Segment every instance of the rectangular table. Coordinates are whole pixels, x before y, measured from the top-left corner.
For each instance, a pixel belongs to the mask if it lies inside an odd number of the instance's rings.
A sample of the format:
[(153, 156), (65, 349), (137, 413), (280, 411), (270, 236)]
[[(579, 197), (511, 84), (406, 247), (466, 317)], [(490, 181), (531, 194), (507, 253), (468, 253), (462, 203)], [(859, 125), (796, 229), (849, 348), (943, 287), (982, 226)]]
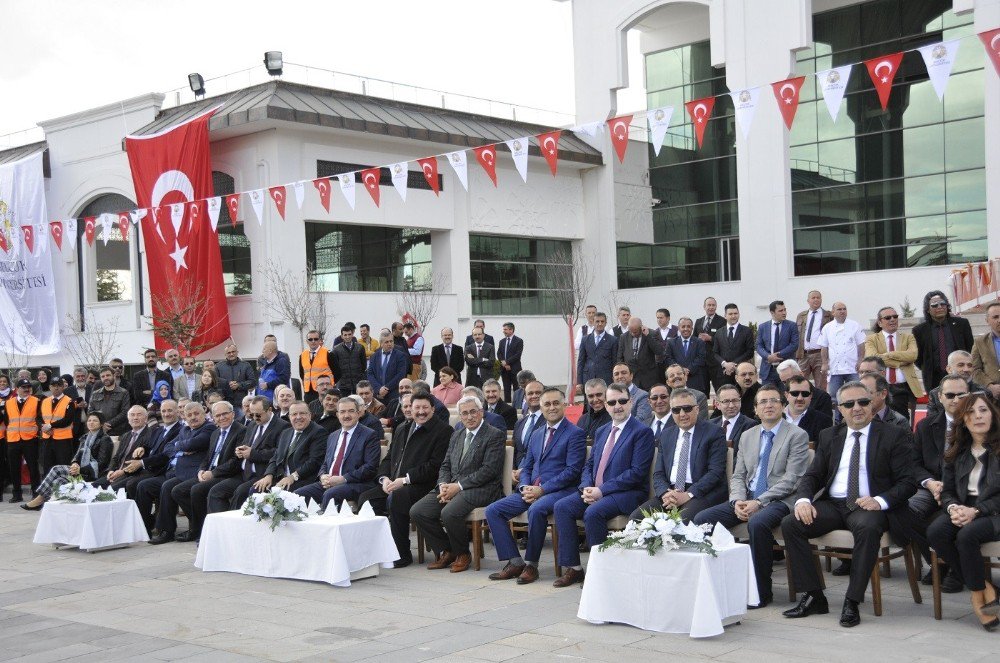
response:
[(643, 629), (667, 633), (688, 633), (692, 638), (709, 637), (721, 634), (725, 625), (738, 622), (746, 614), (748, 604), (757, 604), (759, 600), (749, 546), (737, 544), (718, 552), (718, 557), (684, 549), (657, 553), (654, 557), (641, 550), (610, 549), (603, 551), (592, 548), (577, 616), (593, 623), (615, 622), (629, 624)]
[(37, 544), (53, 544), (57, 547), (64, 546), (75, 546), (90, 552), (127, 546), (133, 543), (148, 541), (148, 536), (138, 508), (132, 499), (102, 502), (78, 503), (47, 501), (41, 511), (33, 542)]
[(242, 515), (241, 509), (208, 515), (205, 521), (194, 565), (204, 571), (225, 571), (250, 575), (320, 581), (343, 587), (349, 586), (352, 580), (377, 575), (379, 567), (390, 568), (399, 557), (386, 517), (364, 517), (312, 516), (302, 521), (284, 523), (272, 532), (269, 523), (256, 521), (254, 517)]

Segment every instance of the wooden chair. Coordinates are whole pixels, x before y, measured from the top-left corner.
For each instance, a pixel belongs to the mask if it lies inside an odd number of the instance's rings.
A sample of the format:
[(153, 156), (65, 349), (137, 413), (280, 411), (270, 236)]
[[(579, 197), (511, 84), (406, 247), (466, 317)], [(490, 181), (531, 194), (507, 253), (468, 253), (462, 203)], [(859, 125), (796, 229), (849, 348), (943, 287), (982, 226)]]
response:
[[(937, 621), (942, 619), (942, 608), (940, 566), (943, 562), (932, 548), (931, 566), (933, 585), (932, 584), (933, 597), (934, 617)], [(994, 568), (1000, 568), (1000, 559), (993, 558), (1000, 558), (1000, 541), (987, 543), (981, 546), (980, 550), (986, 571), (988, 581)]]
[[(471, 530), (472, 538), (472, 553), (474, 569), (479, 572), (481, 566), (481, 560), (484, 556), (483, 533), (484, 527), (488, 529), (485, 518), (485, 507), (477, 507), (467, 516), (466, 521)], [(506, 445), (502, 476), (502, 485), (504, 497), (510, 495), (512, 491), (510, 478), (513, 470), (514, 447)]]

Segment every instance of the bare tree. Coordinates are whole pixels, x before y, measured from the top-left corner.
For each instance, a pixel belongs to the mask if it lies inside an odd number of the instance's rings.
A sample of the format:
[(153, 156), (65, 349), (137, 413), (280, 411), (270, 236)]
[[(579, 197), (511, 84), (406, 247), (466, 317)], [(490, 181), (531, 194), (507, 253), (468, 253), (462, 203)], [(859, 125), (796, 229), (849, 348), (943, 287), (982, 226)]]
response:
[(211, 327), (218, 318), (212, 306), (203, 283), (184, 281), (180, 287), (170, 289), (162, 295), (156, 296), (151, 295), (152, 315), (145, 317), (152, 327), (155, 335), (172, 347), (184, 353), (195, 355), (212, 346), (205, 344), (196, 344), (195, 339), (206, 331), (205, 326)]
[(444, 274), (436, 273), (432, 277), (429, 287), (425, 289), (404, 291), (397, 294), (396, 299), (397, 313), (402, 316), (408, 313), (415, 319), (416, 323), (422, 330), (426, 330), (429, 324), (437, 315), (442, 295), (448, 286), (448, 279)]
[(297, 330), (300, 336), (300, 345), (305, 346), (305, 331), (312, 329), (319, 331), (324, 337), (330, 316), (326, 304), (325, 293), (316, 290), (315, 276), (313, 266), (309, 264), (303, 271), (295, 272), (282, 268), (274, 261), (268, 261), (263, 271), (269, 286), (267, 293), (264, 297), (264, 304), (272, 313), (288, 323)]
[(3, 331), (6, 337), (0, 341), (0, 357), (4, 362), (10, 382), (13, 384), (13, 379), (19, 369), (27, 367), (33, 363), (34, 352), (37, 346), (37, 340), (18, 316), (14, 319), (2, 319)]
[(63, 339), (67, 349), (78, 365), (90, 370), (99, 370), (108, 363), (118, 348), (119, 317), (115, 316), (106, 321), (98, 321), (92, 313), (85, 316), (67, 314), (67, 325), (63, 330)]
[(610, 324), (617, 324), (617, 318), (618, 312), (621, 307), (631, 307), (633, 299), (629, 296), (624, 296), (620, 290), (614, 289), (609, 291), (604, 300), (607, 315), (610, 321), (614, 321)]
[(540, 272), (540, 276), (548, 288), (557, 311), (563, 318), (567, 326), (567, 335), (570, 358), (567, 385), (571, 404), (576, 398), (572, 390), (576, 382), (575, 325), (584, 308), (595, 278), (596, 256), (592, 254), (586, 255), (578, 248), (574, 248), (571, 253), (560, 251), (548, 256), (545, 269)]

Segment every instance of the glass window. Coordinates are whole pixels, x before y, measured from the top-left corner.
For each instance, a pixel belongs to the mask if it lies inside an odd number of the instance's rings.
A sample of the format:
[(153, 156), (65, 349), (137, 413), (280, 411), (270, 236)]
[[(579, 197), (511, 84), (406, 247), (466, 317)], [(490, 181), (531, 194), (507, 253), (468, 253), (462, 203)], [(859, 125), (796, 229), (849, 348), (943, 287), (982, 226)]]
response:
[(364, 224), (336, 224), (306, 221), (305, 226), (307, 260), (314, 270), (314, 282), (310, 285), (313, 291), (345, 291), (396, 292), (431, 289), (431, 272), (430, 231), (425, 229), (384, 227)]
[(567, 276), (572, 270), (572, 243), (567, 241), (469, 234), (469, 241), (473, 315), (559, 315), (558, 305), (551, 292), (561, 283), (567, 283)]
[[(252, 294), (252, 279), (250, 243), (242, 228), (233, 226), (227, 205), (223, 204), (221, 210), (217, 228), (221, 255), (223, 276), (226, 294), (230, 296)], [(216, 196), (225, 196), (235, 192), (234, 178), (222, 172), (213, 171), (213, 185)]]
[[(88, 204), (79, 214), (77, 247), (79, 252), (93, 250), (96, 286), (96, 301), (127, 301), (133, 298), (133, 283), (130, 252), (138, 250), (135, 239), (138, 233), (132, 232), (132, 242), (123, 242), (117, 223), (117, 212), (136, 209), (136, 202), (118, 194), (106, 194), (100, 196)], [(102, 238), (103, 228), (99, 220), (96, 227), (93, 248), (87, 245), (84, 234), (83, 217), (98, 216), (105, 213), (114, 215), (114, 223), (111, 230), (109, 242), (105, 243)]]

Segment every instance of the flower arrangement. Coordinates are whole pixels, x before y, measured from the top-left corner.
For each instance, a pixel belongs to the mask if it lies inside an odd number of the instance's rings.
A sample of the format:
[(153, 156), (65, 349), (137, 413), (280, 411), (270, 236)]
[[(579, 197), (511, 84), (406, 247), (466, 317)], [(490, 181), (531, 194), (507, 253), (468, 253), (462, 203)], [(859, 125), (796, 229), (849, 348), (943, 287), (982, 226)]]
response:
[(309, 516), (305, 498), (292, 492), (275, 487), (267, 493), (252, 493), (244, 504), (243, 515), (248, 516), (254, 516), (258, 522), (269, 521), (272, 532), (285, 521), (301, 521)]
[(685, 524), (682, 520), (679, 509), (675, 507), (669, 511), (643, 511), (644, 518), (640, 522), (629, 521), (624, 530), (611, 533), (605, 542), (598, 547), (601, 551), (614, 547), (632, 550), (646, 550), (651, 556), (660, 550), (674, 550), (682, 548), (692, 549), (714, 556), (718, 556), (710, 535), (713, 525), (707, 524), (699, 526), (689, 522)]
[(80, 476), (70, 477), (69, 481), (60, 485), (56, 491), (54, 499), (58, 501), (69, 503), (82, 503), (115, 501), (118, 497), (115, 492), (105, 488), (97, 488), (86, 482)]

